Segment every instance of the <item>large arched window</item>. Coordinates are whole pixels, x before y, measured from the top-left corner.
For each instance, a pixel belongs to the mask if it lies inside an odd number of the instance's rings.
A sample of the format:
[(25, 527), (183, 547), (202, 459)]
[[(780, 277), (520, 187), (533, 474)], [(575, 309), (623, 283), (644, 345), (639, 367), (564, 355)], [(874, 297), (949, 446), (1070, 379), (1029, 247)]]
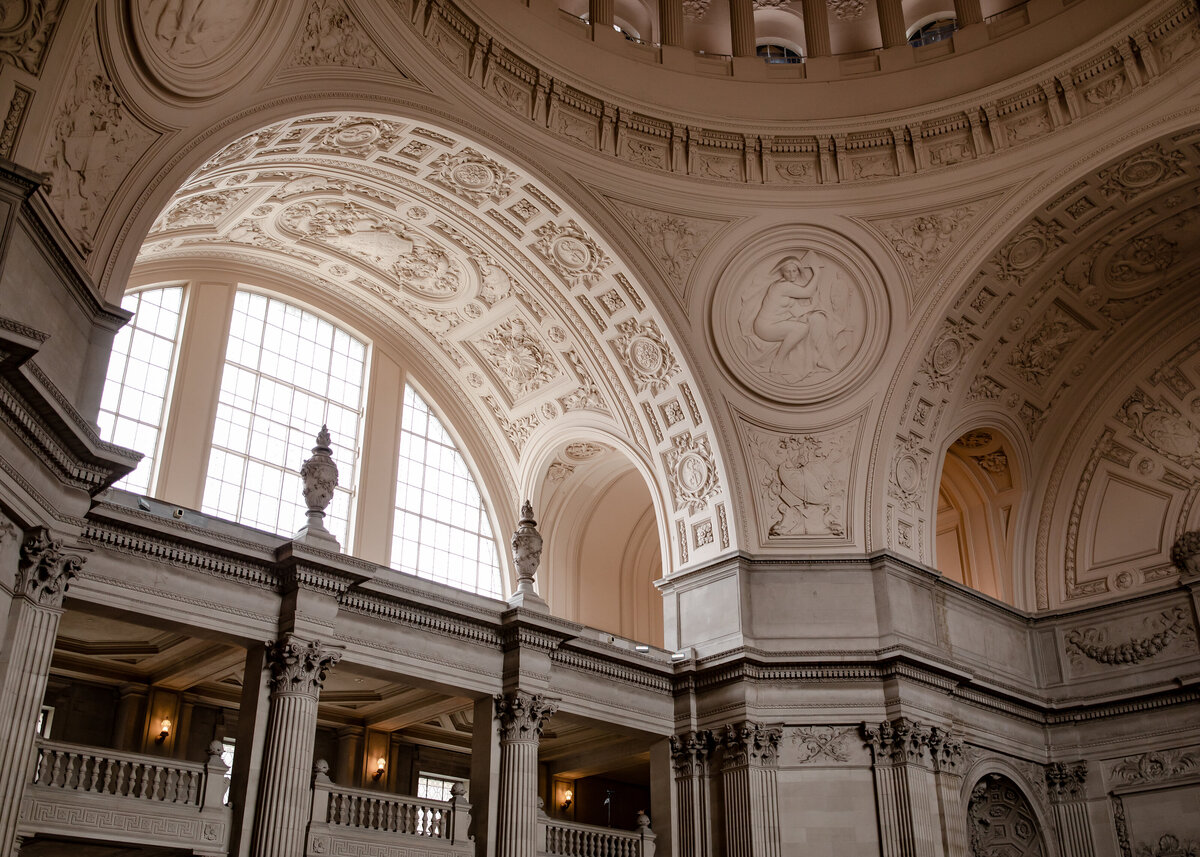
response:
[(487, 596), (503, 596), (497, 550), (485, 506), (468, 467), (444, 426), (412, 386), (406, 386), (403, 407), (391, 564), (402, 571)]
[(142, 452), (145, 456), (136, 469), (118, 483), (116, 487), (144, 494), (150, 491), (159, 454), (161, 430), (182, 315), (183, 289), (181, 285), (147, 290), (128, 295), (122, 300), (122, 308), (133, 313), (131, 321), (119, 331), (114, 340), (98, 420), (101, 435), (119, 445)]
[(329, 530), (346, 548), (350, 533), (350, 514), (355, 488), (367, 344), (323, 318), (277, 298), (242, 290), (236, 295), (228, 339), (202, 505), (203, 511), (283, 535), (297, 532), (305, 518), (299, 469), (310, 453), (317, 431), (326, 423), (334, 439), (334, 457), (339, 469), (339, 483), (325, 521)]

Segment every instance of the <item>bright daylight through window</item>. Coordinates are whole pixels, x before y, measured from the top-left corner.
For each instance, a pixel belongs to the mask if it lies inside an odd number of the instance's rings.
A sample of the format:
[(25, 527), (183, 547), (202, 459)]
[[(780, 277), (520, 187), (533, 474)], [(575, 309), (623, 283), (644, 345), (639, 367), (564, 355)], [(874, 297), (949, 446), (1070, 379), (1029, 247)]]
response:
[(326, 423), (333, 437), (333, 456), (339, 468), (339, 483), (327, 514), (326, 527), (348, 550), (350, 511), (354, 497), (366, 354), (366, 344), (316, 315), (278, 299), (246, 291), (238, 291), (230, 328), (203, 501), (203, 511), (276, 533), (289, 534), (299, 529), (306, 517), (298, 468), (309, 455), (317, 431)]
[(410, 386), (405, 388), (391, 565), (406, 572), (491, 597), (503, 596), (496, 546), (485, 507), (471, 473), (449, 434), (421, 397)]

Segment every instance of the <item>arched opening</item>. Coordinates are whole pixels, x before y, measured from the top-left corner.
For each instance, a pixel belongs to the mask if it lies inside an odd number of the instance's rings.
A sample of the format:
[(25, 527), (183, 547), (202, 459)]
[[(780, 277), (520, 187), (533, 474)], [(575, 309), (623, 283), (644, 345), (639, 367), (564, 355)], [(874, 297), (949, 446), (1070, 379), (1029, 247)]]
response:
[(978, 782), (972, 791), (967, 810), (971, 852), (976, 857), (1044, 857), (1047, 853), (1038, 821), (1031, 805), (1019, 787), (1002, 774), (994, 773), (987, 775)]
[(1012, 576), (1013, 532), (1021, 486), (1020, 474), (1014, 459), (1012, 445), (1002, 432), (993, 428), (979, 428), (962, 434), (946, 451), (938, 493), (935, 566), (947, 577), (1002, 601), (1013, 603), (1014, 591)]
[(607, 444), (586, 439), (558, 445), (544, 472), (541, 485), (542, 531), (548, 536), (540, 574), (552, 612), (618, 636), (659, 646), (663, 644), (663, 622), (661, 598), (653, 582), (662, 576), (662, 553), (655, 510), (644, 477), (621, 451)]

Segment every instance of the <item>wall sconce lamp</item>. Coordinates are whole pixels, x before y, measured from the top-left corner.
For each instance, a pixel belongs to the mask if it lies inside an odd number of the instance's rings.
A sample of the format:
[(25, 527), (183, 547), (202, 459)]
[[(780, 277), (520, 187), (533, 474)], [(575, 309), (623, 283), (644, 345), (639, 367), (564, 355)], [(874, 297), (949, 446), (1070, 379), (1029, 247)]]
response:
[(574, 797), (572, 789), (568, 788), (563, 794), (564, 799), (561, 805), (561, 809), (565, 811), (569, 810)]
[(162, 744), (169, 736), (172, 723), (170, 719), (164, 718), (160, 724), (161, 730), (155, 741), (156, 744)]
[(384, 775), (386, 768), (386, 757), (379, 757), (377, 761), (377, 767), (373, 775), (373, 780), (378, 781)]

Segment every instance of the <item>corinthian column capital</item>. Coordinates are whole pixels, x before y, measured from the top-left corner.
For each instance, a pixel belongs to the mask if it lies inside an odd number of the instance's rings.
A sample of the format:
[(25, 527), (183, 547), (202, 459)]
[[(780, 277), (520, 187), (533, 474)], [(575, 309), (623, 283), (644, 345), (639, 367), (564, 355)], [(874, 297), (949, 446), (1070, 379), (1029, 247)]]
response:
[(558, 701), (553, 701), (540, 694), (532, 694), (522, 691), (515, 691), (508, 694), (496, 694), (495, 699), (496, 713), (500, 723), (500, 736), (502, 741), (513, 742), (526, 741), (536, 743), (540, 738), (545, 724), (558, 708)]
[(713, 733), (708, 730), (693, 731), (669, 737), (670, 751), (676, 777), (683, 778), (702, 775), (706, 772), (707, 764), (714, 745)]
[(769, 727), (749, 721), (736, 724), (727, 724), (722, 739), (724, 754), (722, 766), (725, 770), (735, 767), (752, 764), (766, 767), (775, 766), (778, 756), (778, 746), (782, 736), (782, 727)]
[(1088, 768), (1085, 760), (1074, 762), (1054, 762), (1045, 766), (1045, 777), (1049, 792), (1052, 801), (1057, 802), (1068, 800), (1076, 800), (1083, 797)]
[(43, 527), (37, 527), (27, 533), (21, 546), (16, 581), (16, 591), (28, 597), (41, 606), (57, 608), (61, 606), (70, 581), (74, 579), (84, 562), (83, 557), (73, 554), (64, 555), (61, 540), (52, 539), (49, 529)]
[(266, 660), (271, 674), (269, 684), (272, 694), (297, 693), (317, 697), (329, 670), (333, 668), (340, 659), (341, 653), (324, 648), (319, 641), (306, 642), (290, 635), (282, 640), (267, 643)]

